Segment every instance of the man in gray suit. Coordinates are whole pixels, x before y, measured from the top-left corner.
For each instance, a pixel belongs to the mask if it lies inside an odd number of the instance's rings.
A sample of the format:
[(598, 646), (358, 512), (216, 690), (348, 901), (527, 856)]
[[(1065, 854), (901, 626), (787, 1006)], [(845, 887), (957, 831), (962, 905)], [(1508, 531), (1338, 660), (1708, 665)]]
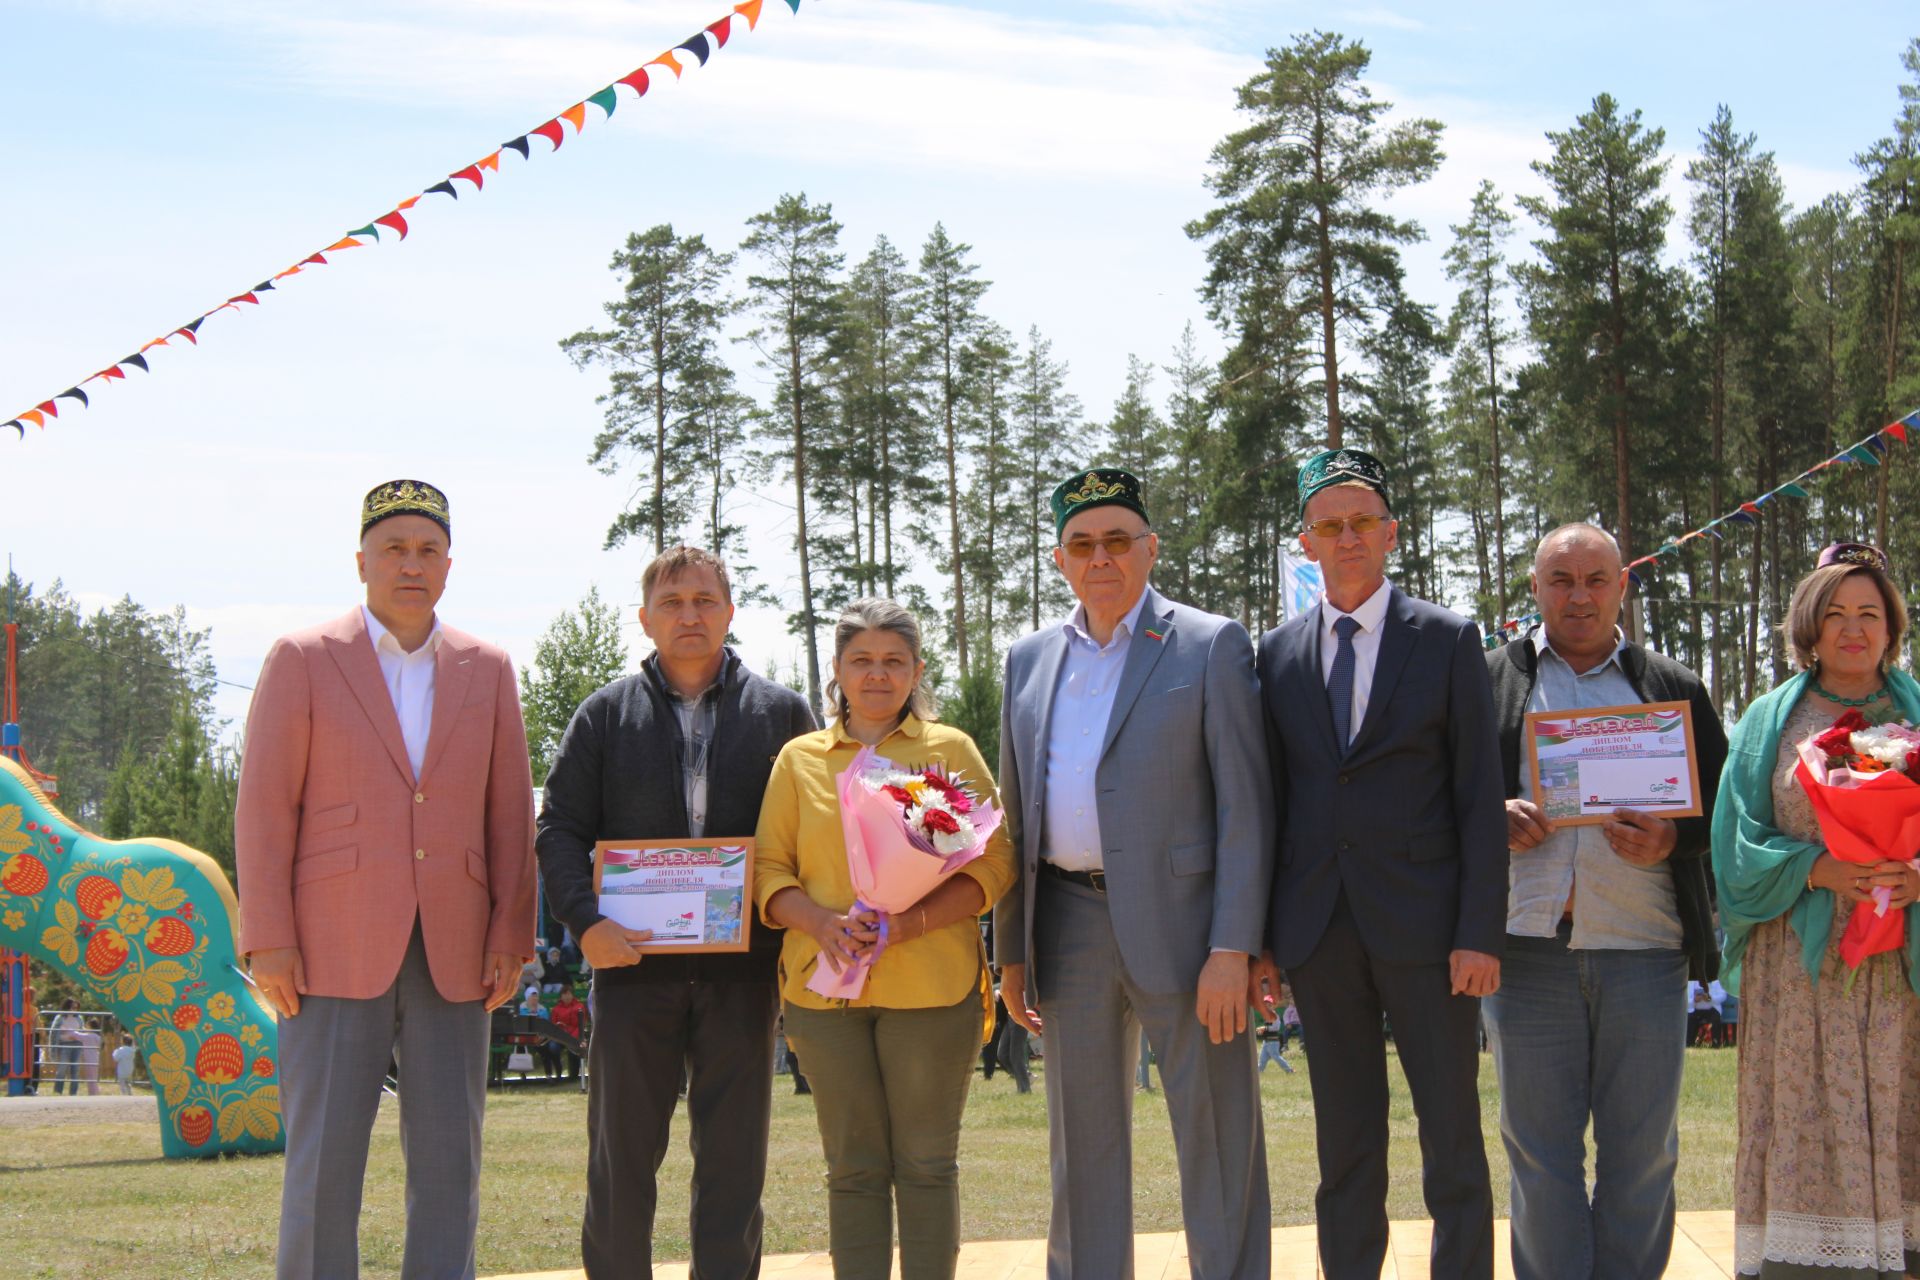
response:
[(1130, 1127), (1137, 1034), (1143, 1027), (1160, 1069), (1176, 1145), (1191, 1269), (1197, 1280), (1266, 1277), (1270, 1271), (1269, 1201), (1257, 1076), (1246, 1031), (1249, 957), (1261, 948), (1271, 863), (1272, 799), (1250, 637), (1238, 623), (1170, 602), (1147, 585), (1158, 548), (1136, 478), (1122, 470), (1096, 468), (1060, 484), (1051, 499), (1059, 538), (1053, 558), (1080, 603), (1068, 621), (1017, 641), (1007, 656), (999, 786), (1023, 875), (996, 908), (995, 935), (1004, 1002), (1017, 1022), (1038, 1034), (1044, 1013), (1053, 1200), (1048, 1256), (1049, 1280), (1130, 1280), (1133, 1274)]

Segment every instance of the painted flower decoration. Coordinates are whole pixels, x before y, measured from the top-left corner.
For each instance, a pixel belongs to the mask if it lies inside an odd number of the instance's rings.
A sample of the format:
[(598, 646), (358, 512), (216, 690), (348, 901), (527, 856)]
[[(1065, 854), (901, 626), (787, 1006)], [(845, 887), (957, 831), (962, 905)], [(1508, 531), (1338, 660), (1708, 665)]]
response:
[(122, 933), (131, 937), (138, 934), (146, 928), (149, 922), (149, 916), (145, 908), (136, 904), (127, 904), (118, 912), (117, 926)]
[(0, 918), (0, 926), (4, 926), (9, 931), (17, 932), (25, 928), (25, 918), (23, 913), (17, 910), (7, 910)]
[(210, 997), (205, 1004), (208, 1016), (217, 1020), (224, 1020), (232, 1017), (235, 1010), (234, 1000), (229, 993), (219, 992)]
[(244, 1026), (239, 1036), (240, 1040), (250, 1047), (254, 1047), (258, 1045), (262, 1037), (262, 1033), (259, 1027), (250, 1023)]
[(0, 854), (10, 855), (26, 851), (32, 843), (31, 837), (22, 829), (23, 815), (22, 806), (15, 804), (0, 805)]

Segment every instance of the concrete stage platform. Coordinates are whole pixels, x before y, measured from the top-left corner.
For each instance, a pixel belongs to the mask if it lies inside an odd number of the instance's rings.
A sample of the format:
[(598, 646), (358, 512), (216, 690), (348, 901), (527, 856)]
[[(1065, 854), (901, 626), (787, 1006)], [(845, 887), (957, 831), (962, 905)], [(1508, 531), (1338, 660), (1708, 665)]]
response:
[[(1734, 1230), (1730, 1211), (1680, 1212), (1673, 1254), (1665, 1274), (1668, 1280), (1726, 1280), (1734, 1275)], [(957, 1272), (958, 1280), (1045, 1280), (1045, 1241), (976, 1241), (963, 1246)], [(1428, 1280), (1429, 1222), (1393, 1222), (1389, 1254), (1381, 1280)], [(1183, 1233), (1159, 1233), (1136, 1237), (1136, 1280), (1190, 1280)], [(1275, 1229), (1272, 1280), (1318, 1280), (1314, 1227), (1310, 1225)], [(761, 1274), (774, 1280), (831, 1280), (832, 1268), (825, 1252), (767, 1257)], [(1507, 1222), (1496, 1223), (1497, 1253), (1496, 1276), (1510, 1280)], [(584, 1280), (580, 1270), (528, 1273), (497, 1280)], [(656, 1265), (655, 1280), (687, 1280), (687, 1263)]]

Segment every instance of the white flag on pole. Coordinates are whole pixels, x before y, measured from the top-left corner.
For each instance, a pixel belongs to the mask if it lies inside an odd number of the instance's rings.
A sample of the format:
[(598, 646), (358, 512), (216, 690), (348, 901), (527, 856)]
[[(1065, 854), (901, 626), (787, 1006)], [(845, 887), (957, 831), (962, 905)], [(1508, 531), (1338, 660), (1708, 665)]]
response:
[(1313, 562), (1297, 558), (1282, 549), (1281, 554), (1281, 605), (1283, 618), (1291, 618), (1316, 607), (1323, 593), (1324, 586), (1320, 566)]

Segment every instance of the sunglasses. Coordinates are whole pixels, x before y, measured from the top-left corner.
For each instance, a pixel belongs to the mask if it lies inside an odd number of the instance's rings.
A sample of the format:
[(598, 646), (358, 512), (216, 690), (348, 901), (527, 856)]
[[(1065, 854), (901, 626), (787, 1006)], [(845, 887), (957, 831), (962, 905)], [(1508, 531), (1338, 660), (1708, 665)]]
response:
[(1061, 545), (1068, 556), (1075, 559), (1087, 559), (1091, 557), (1096, 546), (1104, 550), (1110, 558), (1118, 559), (1130, 551), (1135, 541), (1148, 537), (1151, 531), (1145, 531), (1135, 534), (1112, 534), (1097, 538), (1073, 538)]
[(1356, 535), (1365, 536), (1373, 532), (1387, 522), (1389, 517), (1372, 514), (1362, 514), (1347, 518), (1329, 518), (1311, 522), (1305, 529), (1314, 536), (1330, 539), (1339, 537), (1345, 528), (1351, 528)]

